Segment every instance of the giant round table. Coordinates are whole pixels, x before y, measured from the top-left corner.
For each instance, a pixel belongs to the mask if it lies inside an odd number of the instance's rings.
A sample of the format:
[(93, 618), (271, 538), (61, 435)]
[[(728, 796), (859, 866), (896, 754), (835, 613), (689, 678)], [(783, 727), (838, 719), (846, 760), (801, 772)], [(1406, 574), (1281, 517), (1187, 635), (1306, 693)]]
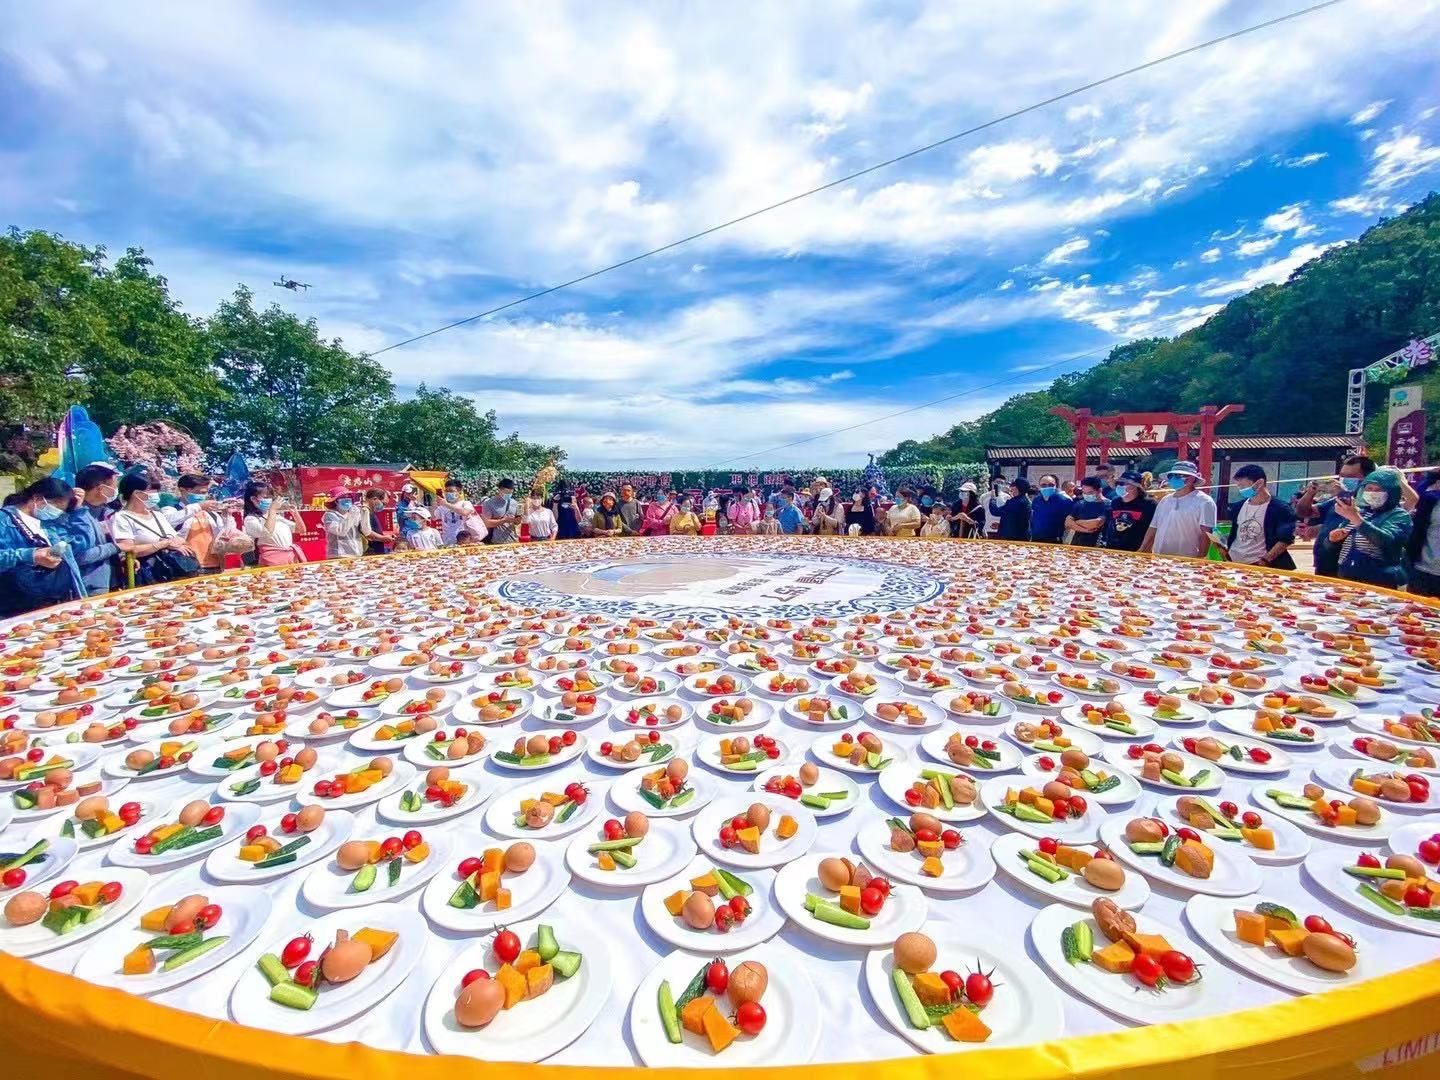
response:
[[(854, 797), (824, 809), (802, 850), (786, 863), (826, 854), (873, 862), (860, 836), (912, 811), (899, 796), (921, 770), (952, 769), (943, 741), (962, 729), (1004, 756), (993, 775), (971, 769), (988, 798), (1047, 779), (1033, 728), (1057, 717), (1067, 733), (1085, 728), (1059, 675), (1109, 676), (1090, 655), (1135, 665), (1094, 703), (1120, 697), (1132, 717), (1154, 711), (1146, 690), (1208, 684), (1257, 655), (1267, 686), (1283, 687), (1368, 647), (1388, 684), (1312, 724), (1321, 745), (1246, 740), (1260, 697), (1249, 692), (1133, 739), (1084, 731), (1094, 766), (1125, 775), (1125, 801), (1089, 805), (1084, 843), (1115, 836), (1131, 818), (1166, 812), (1178, 791), (1131, 779), (1131, 743), (1181, 750), (1187, 737), (1239, 744), (1209, 769), (1219, 782), (1205, 797), (1275, 818), (1263, 792), (1340, 784), (1355, 770), (1383, 771), (1349, 747), (1381, 722), (1440, 699), (1440, 613), (1398, 593), (1204, 562), (999, 542), (766, 537), (675, 538), (477, 547), (245, 572), (95, 599), (0, 624), (0, 711), (7, 751), (81, 756), (76, 779), (105, 778), (114, 803), (139, 800), (153, 826), (199, 798), (245, 816), (255, 804), (230, 797), (231, 778), (201, 770), (253, 724), (252, 696), (224, 696), (226, 671), (314, 690), (283, 718), (302, 741), (314, 716), (342, 712), (372, 680), (402, 679), (406, 696), (443, 687), (442, 724), (471, 723), (520, 648), (536, 683), (619, 657), (664, 685), (652, 694), (625, 691), (617, 673), (588, 717), (573, 717), (556, 688), (533, 687), (523, 718), (484, 726), (487, 748), (455, 773), (477, 792), (471, 810), (421, 828), (443, 858), (432, 883), (391, 901), (410, 938), (404, 977), (346, 1021), (298, 1036), (240, 1026), (259, 954), (332, 911), (332, 856), (245, 886), (268, 905), (226, 962), (147, 997), (124, 992), (111, 941), (151, 907), (236, 886), (212, 853), (145, 870), (131, 836), (85, 843), (58, 877), (103, 881), (138, 863), (135, 914), (77, 942), (10, 957), (0, 918), (0, 989), (11, 1074), (88, 1077), (447, 1076), (579, 1066), (617, 1070), (734, 1064), (690, 1043), (680, 1059), (655, 1042), (654, 970), (683, 943), (695, 951), (680, 981), (711, 951), (760, 956), (789, 992), (786, 1031), (768, 1027), (745, 1062), (820, 1077), (929, 1075), (952, 1064), (978, 1076), (1312, 1077), (1440, 1075), (1440, 923), (1396, 920), (1357, 894), (1338, 864), (1369, 851), (1384, 859), (1392, 831), (1408, 855), (1440, 814), (1386, 803), (1377, 837), (1280, 824), (1298, 853), (1228, 857), (1252, 888), (1244, 896), (1202, 897), (1126, 862), (1129, 880), (1149, 886), (1136, 910), (1199, 963), (1204, 992), (1192, 1000), (1127, 986), (1133, 1006), (1080, 993), (1055, 965), (1052, 927), (1088, 914), (1053, 904), (1015, 852), (1039, 842), (994, 811), (959, 822), (966, 880), (895, 885), (955, 968), (989, 956), (1013, 972), (1028, 1009), (1023, 1044), (917, 1043), (866, 968), (890, 956), (802, 924), (778, 898), (785, 863), (756, 873), (771, 919), (748, 948), (658, 927), (642, 910), (644, 889), (601, 880), (576, 837), (599, 841), (601, 821), (633, 807), (637, 773), (600, 762), (598, 747), (645, 730), (643, 704), (681, 704), (685, 722), (662, 733), (689, 762), (696, 800), (659, 824), (683, 854), (700, 846), (696, 867), (732, 865), (712, 855), (717, 807), (756, 800), (755, 772), (729, 772), (708, 757), (724, 729), (700, 719), (714, 702), (677, 667), (711, 659), (745, 684), (764, 725), (744, 733), (776, 739), (786, 774), (808, 761), (854, 785)], [(559, 1014), (537, 1041), (506, 1046), (497, 1028), (447, 1029), (439, 1047), (425, 1019), (433, 991), (440, 1017), (492, 932), (460, 928), (424, 898), (455, 885), (458, 858), (511, 843), (517, 802), (558, 780), (584, 782), (593, 816), (575, 833), (534, 842), (560, 883), (523, 925), (546, 924), (607, 977), (577, 1022)], [(1262, 976), (1226, 933), (1199, 933), (1196, 922), (1263, 899), (1325, 917), (1357, 938), (1365, 979), (1337, 979), (1332, 990)], [(82, 730), (135, 715), (128, 701), (156, 667), (176, 673), (221, 725), (198, 736), (191, 765), (130, 779), (126, 755), (165, 736), (166, 723), (146, 722), (92, 744)], [(373, 738), (389, 718), (366, 708), (358, 732), (311, 740), (327, 776), (383, 755), (416, 779), (433, 763), (418, 740), (398, 751)], [(851, 658), (880, 681), (879, 699), (918, 705), (919, 734), (835, 690), (815, 660)], [(527, 774), (491, 757), (523, 735), (567, 730), (588, 749), (573, 762)], [(14, 814), (16, 784), (0, 781), (0, 852), (61, 835), (67, 812)], [(902, 782), (837, 769), (836, 744), (865, 730), (879, 735)], [(993, 716), (955, 716), (944, 702), (969, 688), (1001, 699), (1008, 679), (1038, 696)], [(57, 679), (96, 666), (96, 699), (74, 723), (55, 723)], [(769, 683), (799, 677), (847, 711), (818, 727)], [(348, 836), (377, 840), (406, 830), (378, 813), (385, 800), (355, 806)], [(459, 662), (454, 683), (417, 679), (414, 655)], [(262, 819), (321, 803), (305, 779), (296, 798), (260, 804)], [(1268, 746), (1289, 768), (1254, 773), (1250, 745)], [(355, 668), (365, 681), (335, 691), (316, 672)], [(968, 1055), (963, 1060), (917, 1053), (917, 1046)], [(1270, 634), (1276, 651), (1257, 651), (1252, 640)], [(365, 925), (363, 898), (345, 925)]]

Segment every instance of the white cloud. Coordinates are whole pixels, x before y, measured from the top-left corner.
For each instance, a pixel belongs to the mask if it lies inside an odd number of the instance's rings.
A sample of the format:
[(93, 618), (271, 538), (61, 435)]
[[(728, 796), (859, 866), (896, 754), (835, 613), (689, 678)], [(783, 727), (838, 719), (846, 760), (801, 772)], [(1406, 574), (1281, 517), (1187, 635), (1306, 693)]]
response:
[(1223, 256), (1223, 251), (1218, 247), (1212, 247), (1202, 252), (1199, 257), (1200, 261), (1204, 263), (1213, 263), (1219, 260)]
[(1041, 265), (1046, 266), (1053, 266), (1067, 263), (1075, 256), (1089, 248), (1090, 242), (1086, 237), (1075, 237), (1055, 247), (1042, 258)]
[(1338, 214), (1355, 214), (1373, 217), (1385, 211), (1390, 206), (1387, 197), (1367, 194), (1358, 194), (1333, 200), (1328, 205), (1331, 210)]
[(1325, 152), (1311, 152), (1283, 160), (1279, 163), (1285, 168), (1306, 168), (1316, 164), (1330, 156)]
[(1166, 289), (1154, 289), (1147, 291), (1144, 295), (1145, 298), (1164, 298), (1175, 295), (1185, 290), (1188, 286), (1182, 284)]
[(1277, 284), (1286, 281), (1296, 269), (1323, 253), (1336, 244), (1323, 245), (1311, 243), (1293, 248), (1288, 255), (1254, 268), (1241, 277), (1230, 281), (1217, 281), (1207, 282), (1198, 288), (1199, 295), (1206, 297), (1223, 297), (1245, 292), (1267, 284)]
[(1381, 115), (1381, 114), (1391, 102), (1386, 100), (1372, 102), (1353, 114), (1349, 120), (1349, 125), (1361, 127), (1367, 125)]
[(972, 151), (967, 158), (968, 168), (967, 179), (978, 185), (1015, 182), (1035, 176), (1051, 176), (1061, 164), (1061, 156), (1047, 144), (1017, 141), (983, 146)]
[(1305, 236), (1316, 231), (1316, 226), (1306, 222), (1303, 211), (1303, 204), (1291, 204), (1265, 217), (1261, 227), (1268, 232), (1277, 233), (1291, 232), (1297, 238)]
[(1372, 152), (1373, 166), (1365, 181), (1367, 187), (1387, 190), (1440, 166), (1440, 147), (1427, 144), (1419, 134), (1407, 134), (1396, 131), (1390, 138), (1377, 144)]
[(1280, 235), (1272, 235), (1268, 237), (1243, 242), (1236, 247), (1235, 254), (1239, 257), (1248, 258), (1263, 254), (1280, 241)]
[(1239, 237), (1244, 233), (1244, 226), (1238, 226), (1229, 232), (1223, 233), (1218, 230), (1211, 233), (1210, 240), (1214, 242), (1224, 243)]

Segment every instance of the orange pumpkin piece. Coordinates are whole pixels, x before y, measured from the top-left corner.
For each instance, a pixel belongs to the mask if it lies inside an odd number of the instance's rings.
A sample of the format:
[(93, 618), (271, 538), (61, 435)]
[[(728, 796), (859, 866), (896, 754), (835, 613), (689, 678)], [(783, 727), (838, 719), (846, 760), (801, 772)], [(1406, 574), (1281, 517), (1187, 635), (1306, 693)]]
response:
[(1236, 935), (1241, 941), (1254, 945), (1263, 947), (1266, 943), (1267, 937), (1266, 918), (1252, 911), (1236, 910), (1234, 914)]
[(719, 1053), (725, 1050), (741, 1033), (725, 1016), (720, 1009), (713, 1007), (703, 1014), (702, 1021), (704, 1032), (710, 1043), (713, 1052)]
[(915, 976), (912, 982), (917, 996), (923, 1005), (941, 1005), (948, 1004), (951, 999), (950, 990), (938, 973), (934, 972), (924, 972)]
[(494, 977), (505, 992), (504, 1008), (509, 1009), (524, 999), (527, 993), (528, 983), (526, 977), (509, 964), (503, 964)]
[(398, 939), (398, 933), (392, 931), (380, 930), (368, 927), (364, 927), (353, 935), (353, 940), (364, 943), (370, 947), (372, 955), (372, 963), (383, 957), (393, 946)]
[(509, 910), (512, 903), (512, 895), (510, 889), (498, 888), (494, 898), (495, 906), (497, 911)]
[(527, 971), (527, 998), (536, 998), (550, 989), (553, 984), (553, 968), (547, 964), (541, 964)]
[(1277, 930), (1273, 929), (1269, 931), (1269, 939), (1284, 951), (1286, 955), (1292, 957), (1301, 955), (1303, 950), (1303, 942), (1310, 934), (1303, 928), (1289, 928), (1291, 929)]
[(482, 871), (480, 875), (480, 898), (482, 903), (488, 901), (494, 900), (500, 888), (501, 874), (497, 872), (488, 872)]
[(485, 850), (482, 856), (482, 872), (491, 872), (498, 873), (503, 870), (504, 862), (504, 850), (497, 848), (491, 848)]
[(1127, 973), (1131, 970), (1136, 953), (1125, 941), (1118, 941), (1092, 953), (1091, 962), (1103, 970), (1115, 974)]
[(524, 974), (542, 965), (542, 961), (538, 952), (533, 950), (527, 950), (520, 953), (516, 960), (514, 965), (517, 971)]
[(987, 1041), (991, 1034), (991, 1029), (981, 1020), (979, 1016), (968, 1008), (958, 1008), (946, 1014), (942, 1019), (946, 1032), (953, 1039), (960, 1042), (975, 1043)]
[(790, 815), (782, 815), (776, 829), (776, 834), (779, 839), (786, 840), (794, 836), (798, 831), (798, 824)]
[(126, 975), (138, 975), (149, 974), (155, 970), (156, 964), (153, 950), (142, 944), (125, 955), (122, 965), (122, 973)]
[(681, 1011), (680, 1018), (683, 1029), (698, 1035), (705, 1035), (703, 1020), (705, 1014), (715, 1009), (714, 999), (707, 996), (702, 995), (687, 1003)]

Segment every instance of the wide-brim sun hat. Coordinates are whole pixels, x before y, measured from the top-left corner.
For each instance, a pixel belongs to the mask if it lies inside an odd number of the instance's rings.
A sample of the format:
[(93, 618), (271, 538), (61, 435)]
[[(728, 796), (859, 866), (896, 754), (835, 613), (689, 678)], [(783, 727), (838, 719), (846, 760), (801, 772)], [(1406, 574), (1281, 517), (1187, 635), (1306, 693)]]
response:
[(1197, 479), (1201, 479), (1201, 474), (1198, 468), (1193, 462), (1187, 461), (1177, 461), (1172, 467), (1167, 470), (1166, 475), (1177, 475)]

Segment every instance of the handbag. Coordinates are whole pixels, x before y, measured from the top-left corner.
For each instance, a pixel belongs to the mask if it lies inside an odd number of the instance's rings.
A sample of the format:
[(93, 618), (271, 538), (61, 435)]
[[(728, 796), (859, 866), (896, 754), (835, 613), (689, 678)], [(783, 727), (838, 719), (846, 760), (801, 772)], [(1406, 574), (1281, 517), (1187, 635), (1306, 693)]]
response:
[(222, 556), (231, 555), (244, 555), (253, 551), (256, 543), (252, 537), (231, 525), (223, 530), (212, 542), (209, 550), (210, 554)]
[[(192, 577), (199, 573), (200, 567), (199, 561), (194, 556), (173, 550), (165, 549), (136, 559), (135, 585), (160, 584)], [(158, 518), (152, 510), (152, 518), (155, 522), (155, 528), (143, 527), (158, 539), (169, 539), (174, 533), (167, 534), (160, 525)]]

